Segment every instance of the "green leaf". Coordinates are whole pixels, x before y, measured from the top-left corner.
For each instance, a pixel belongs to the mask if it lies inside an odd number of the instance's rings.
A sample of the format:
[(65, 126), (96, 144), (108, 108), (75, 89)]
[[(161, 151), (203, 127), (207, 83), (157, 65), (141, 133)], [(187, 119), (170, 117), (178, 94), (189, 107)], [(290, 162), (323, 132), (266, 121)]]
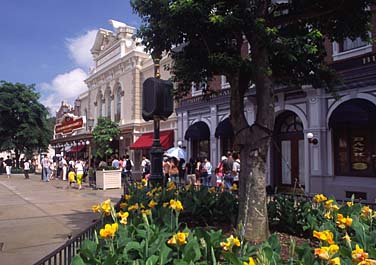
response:
[(94, 259), (96, 253), (97, 245), (96, 243), (90, 240), (85, 240), (82, 245), (81, 249), (80, 250), (80, 254), (84, 256), (89, 258), (90, 259)]
[(157, 264), (157, 262), (159, 258), (158, 256), (154, 255), (150, 256), (146, 261), (146, 265), (153, 265)]
[(71, 262), (72, 265), (85, 265), (85, 263), (79, 255), (75, 255), (77, 256), (74, 256)]

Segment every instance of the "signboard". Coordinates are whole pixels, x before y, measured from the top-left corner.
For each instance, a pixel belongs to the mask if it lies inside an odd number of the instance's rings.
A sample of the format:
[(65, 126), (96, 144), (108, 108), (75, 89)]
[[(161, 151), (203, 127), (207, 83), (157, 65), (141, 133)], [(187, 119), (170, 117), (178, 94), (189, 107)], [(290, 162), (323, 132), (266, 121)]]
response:
[(354, 136), (356, 137), (352, 137), (351, 141), (352, 147), (351, 157), (352, 165), (351, 165), (353, 170), (359, 170), (357, 171), (367, 170), (368, 168), (368, 160), (367, 149), (367, 145), (365, 137), (361, 136)]
[(78, 117), (67, 115), (62, 118), (62, 122), (58, 124), (55, 125), (55, 133), (57, 134), (62, 133), (60, 134), (65, 134), (73, 132), (75, 130), (83, 128), (84, 123), (82, 117)]

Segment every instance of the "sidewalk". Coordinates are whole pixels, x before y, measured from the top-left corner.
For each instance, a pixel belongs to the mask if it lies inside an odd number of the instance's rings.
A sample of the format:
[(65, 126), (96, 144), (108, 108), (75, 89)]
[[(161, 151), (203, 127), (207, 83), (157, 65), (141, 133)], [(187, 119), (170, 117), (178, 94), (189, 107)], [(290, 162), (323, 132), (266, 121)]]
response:
[(57, 180), (53, 180), (49, 182), (42, 182), (40, 175), (35, 175), (31, 174), (31, 180), (26, 180), (23, 175), (18, 174), (14, 175), (9, 179), (4, 174), (0, 176), (0, 264), (13, 265), (22, 265), (32, 264), (48, 254), (66, 241), (69, 235), (74, 235), (88, 227), (99, 216), (91, 212), (91, 206), (100, 203), (109, 198), (114, 202), (118, 201), (123, 193), (122, 189), (98, 190), (94, 190), (84, 183), (83, 190), (72, 189), (68, 190), (66, 181)]

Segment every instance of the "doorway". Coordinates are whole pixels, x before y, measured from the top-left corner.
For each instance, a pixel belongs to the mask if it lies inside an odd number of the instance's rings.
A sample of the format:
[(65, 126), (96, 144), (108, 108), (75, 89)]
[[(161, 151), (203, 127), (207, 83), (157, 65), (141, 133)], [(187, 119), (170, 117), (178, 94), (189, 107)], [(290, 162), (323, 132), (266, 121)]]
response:
[(294, 113), (290, 111), (286, 111), (278, 116), (275, 123), (274, 146), (273, 150), (274, 152), (274, 173), (276, 185), (280, 187), (295, 187), (299, 185), (304, 186), (304, 173), (305, 169), (304, 156), (304, 140), (303, 125), (299, 117)]

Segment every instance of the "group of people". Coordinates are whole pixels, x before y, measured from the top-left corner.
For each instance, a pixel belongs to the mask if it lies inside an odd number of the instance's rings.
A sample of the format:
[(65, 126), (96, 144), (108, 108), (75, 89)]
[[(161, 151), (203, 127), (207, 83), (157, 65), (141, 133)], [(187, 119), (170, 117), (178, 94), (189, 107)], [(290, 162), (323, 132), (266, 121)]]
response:
[(228, 189), (234, 184), (239, 185), (240, 161), (240, 157), (238, 153), (227, 152), (227, 154), (222, 156), (221, 160), (215, 168), (207, 157), (200, 159), (190, 158), (189, 162), (185, 162), (184, 159), (178, 159), (174, 157), (165, 157), (163, 163), (163, 171), (165, 178), (178, 184), (191, 184), (197, 186), (215, 186), (219, 187), (223, 185)]
[(50, 159), (47, 154), (41, 159), (42, 170), (42, 174), (41, 178), (43, 182), (48, 182), (52, 179), (57, 178), (61, 179), (64, 181), (68, 181), (68, 185), (69, 189), (76, 182), (80, 191), (82, 188), (82, 184), (83, 180), (87, 173), (88, 169), (88, 164), (86, 160), (80, 159), (75, 160), (70, 158), (66, 156), (60, 157), (55, 157), (54, 159)]
[[(5, 168), (5, 170), (6, 174), (8, 178), (8, 180), (11, 176), (12, 167), (16, 164), (14, 160), (11, 159), (9, 154), (5, 160), (1, 156), (0, 161), (0, 175), (3, 174)], [(26, 158), (22, 158), (20, 162), (20, 165), (22, 169), (23, 167), (25, 178), (25, 179), (29, 179), (29, 172), (33, 166), (34, 168), (35, 166), (35, 160), (30, 160)]]

